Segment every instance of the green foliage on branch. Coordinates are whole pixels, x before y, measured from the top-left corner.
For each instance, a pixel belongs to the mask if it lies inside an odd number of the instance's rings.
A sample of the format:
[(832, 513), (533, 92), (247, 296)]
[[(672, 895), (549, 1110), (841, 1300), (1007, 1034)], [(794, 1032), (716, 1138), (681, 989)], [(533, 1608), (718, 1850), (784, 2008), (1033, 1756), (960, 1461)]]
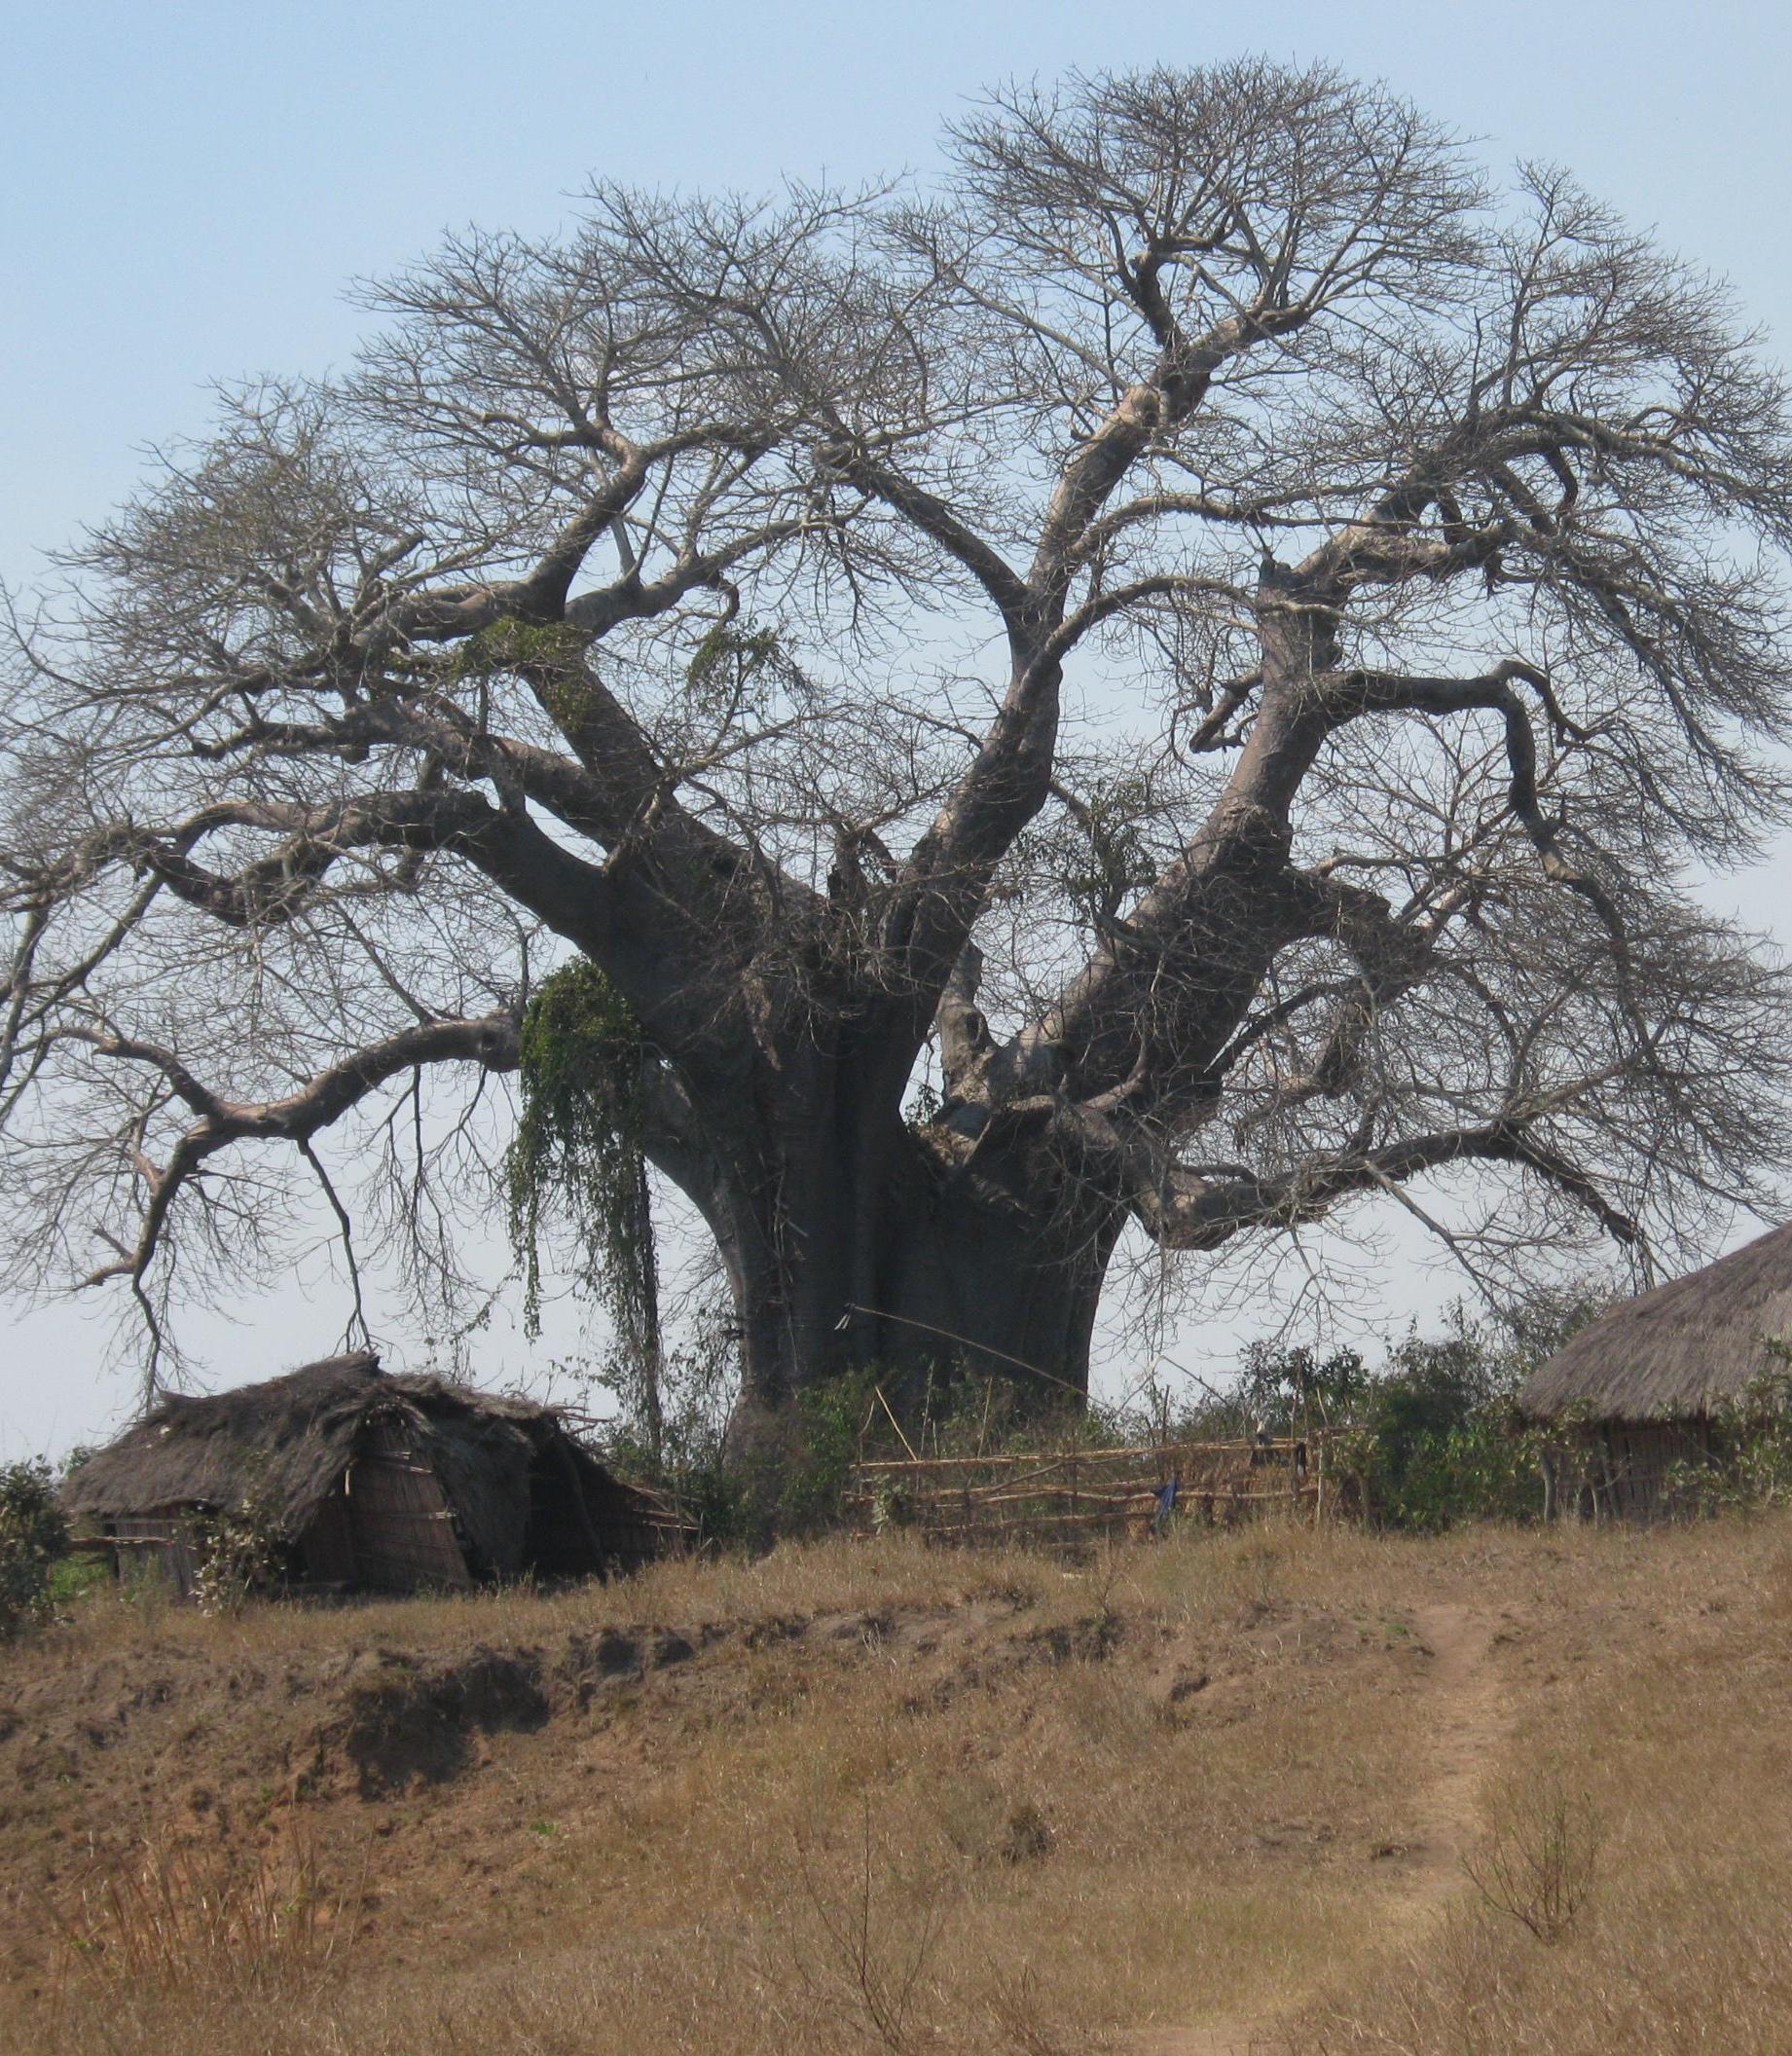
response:
[(570, 1230), (581, 1257), (584, 1283), (610, 1314), (624, 1352), (649, 1368), (658, 1348), (657, 1270), (646, 1169), (641, 1144), (641, 1076), (647, 1058), (639, 1022), (620, 994), (600, 968), (581, 958), (553, 973), (538, 987), (526, 1011), (520, 1038), (521, 1119), (506, 1159), (510, 1233), (525, 1269), (526, 1316), (530, 1334), (540, 1330), (540, 1243), (544, 1223), (557, 1214)]
[(764, 673), (786, 674), (791, 668), (782, 649), (778, 632), (773, 628), (746, 629), (719, 623), (705, 634), (687, 667), (687, 679), (694, 700), (709, 712), (746, 699), (754, 681)]
[(1160, 868), (1161, 853), (1152, 849), (1148, 827), (1159, 810), (1149, 776), (1127, 773), (1090, 784), (1069, 812), (1038, 823), (1023, 833), (1016, 850), (1023, 868), (1049, 883), (1069, 899), (1081, 918), (1098, 924), (1115, 919), (1125, 903), (1152, 883)]
[(457, 649), (454, 662), (456, 675), (462, 678), (491, 676), (535, 669), (561, 669), (580, 661), (590, 639), (564, 623), (529, 623), (507, 615), (467, 638)]
[(457, 679), (487, 679), (501, 674), (530, 675), (550, 715), (568, 735), (585, 717), (591, 683), (583, 662), (590, 639), (565, 623), (531, 623), (506, 616), (470, 636), (456, 651), (451, 675)]

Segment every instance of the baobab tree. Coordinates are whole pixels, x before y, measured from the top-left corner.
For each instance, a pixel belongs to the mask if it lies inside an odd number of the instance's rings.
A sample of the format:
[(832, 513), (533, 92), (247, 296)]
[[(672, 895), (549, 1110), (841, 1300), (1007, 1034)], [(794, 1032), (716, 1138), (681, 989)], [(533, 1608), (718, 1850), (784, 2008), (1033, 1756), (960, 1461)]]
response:
[[(1683, 874), (1746, 857), (1786, 807), (1771, 754), (1792, 716), (1785, 591), (1792, 468), (1786, 391), (1720, 288), (1546, 168), (1493, 191), (1451, 138), (1386, 91), (1256, 61), (998, 92), (951, 130), (938, 177), (856, 193), (794, 188), (775, 202), (658, 198), (605, 183), (556, 240), (469, 233), (365, 294), (372, 336), (346, 377), (230, 391), (208, 442), (168, 456), (141, 497), (89, 535), (18, 631), (6, 721), (5, 891), (16, 933), (3, 1047), (14, 1279), (123, 1284), (161, 1334), (174, 1301), (280, 1262), (280, 1211), (314, 1181), (350, 1247), (397, 1254), (419, 1291), (447, 1290), (467, 1208), (509, 1206), (523, 1232), (567, 1221), (593, 1273), (641, 1264), (642, 1159), (693, 1201), (724, 1266), (740, 1330), (744, 1428), (854, 1361), (882, 1363), (910, 1400), (949, 1358), (1081, 1384), (1103, 1275), (1127, 1224), (1186, 1260), (1370, 1203), (1419, 1212), (1488, 1280), (1588, 1236), (1674, 1248), (1787, 1163), (1785, 980), (1764, 948), (1701, 909)], [(455, 1102), (520, 1069), (524, 1133), (505, 1153)]]

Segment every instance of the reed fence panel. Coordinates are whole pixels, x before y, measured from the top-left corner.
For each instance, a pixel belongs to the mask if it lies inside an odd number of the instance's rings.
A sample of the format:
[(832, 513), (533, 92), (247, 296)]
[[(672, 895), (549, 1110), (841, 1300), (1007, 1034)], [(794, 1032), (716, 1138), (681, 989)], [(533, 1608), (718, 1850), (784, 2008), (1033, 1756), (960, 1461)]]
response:
[[(1325, 1438), (1319, 1434), (1296, 1439), (1174, 1443), (1120, 1449), (1084, 1449), (860, 1461), (851, 1472), (842, 1508), (853, 1531), (862, 1534), (903, 1527), (941, 1540), (1094, 1539), (1104, 1532), (1142, 1540), (1173, 1522), (1224, 1524), (1275, 1513), (1314, 1522), (1329, 1512)], [(1175, 1480), (1174, 1507), (1165, 1510), (1164, 1490)]]

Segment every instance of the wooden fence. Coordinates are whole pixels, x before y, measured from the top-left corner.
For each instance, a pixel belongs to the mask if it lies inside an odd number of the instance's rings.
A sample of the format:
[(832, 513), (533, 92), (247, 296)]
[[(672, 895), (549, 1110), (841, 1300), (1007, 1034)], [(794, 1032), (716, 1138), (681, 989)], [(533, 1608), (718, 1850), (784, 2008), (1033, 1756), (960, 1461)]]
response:
[(844, 1500), (846, 1520), (859, 1534), (902, 1526), (943, 1540), (1009, 1539), (1077, 1540), (1108, 1534), (1143, 1539), (1173, 1522), (1223, 1524), (1274, 1513), (1313, 1522), (1340, 1509), (1327, 1472), (1327, 1436), (1317, 1433), (1302, 1439), (1176, 1443), (1142, 1447), (862, 1461), (851, 1473)]

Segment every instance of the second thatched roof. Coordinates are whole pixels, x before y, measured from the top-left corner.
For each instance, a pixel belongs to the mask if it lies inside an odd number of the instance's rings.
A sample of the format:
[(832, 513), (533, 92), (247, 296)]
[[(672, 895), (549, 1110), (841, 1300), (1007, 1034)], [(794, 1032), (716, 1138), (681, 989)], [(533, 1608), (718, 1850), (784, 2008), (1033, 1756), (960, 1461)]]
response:
[(1792, 1225), (1771, 1231), (1711, 1265), (1624, 1303), (1593, 1321), (1538, 1370), (1518, 1393), (1518, 1408), (1533, 1419), (1554, 1419), (1573, 1410), (1591, 1420), (1652, 1421), (1693, 1418), (1717, 1413), (1742, 1397), (1751, 1382), (1775, 1367), (1766, 1340), (1792, 1340)]

